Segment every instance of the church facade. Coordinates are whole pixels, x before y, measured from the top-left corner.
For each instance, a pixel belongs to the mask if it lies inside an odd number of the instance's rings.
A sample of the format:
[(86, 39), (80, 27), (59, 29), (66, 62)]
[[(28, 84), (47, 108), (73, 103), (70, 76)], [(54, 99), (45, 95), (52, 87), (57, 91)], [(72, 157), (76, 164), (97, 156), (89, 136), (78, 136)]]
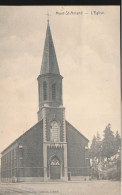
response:
[(38, 123), (36, 124), (17, 139), (2, 152), (1, 163), (1, 178), (2, 182), (6, 182), (47, 181), (54, 181), (81, 180), (85, 180), (89, 178), (89, 160), (87, 155), (88, 139), (83, 135), (65, 119), (65, 108), (63, 107), (62, 94), (62, 80), (63, 78), (60, 74), (59, 68), (57, 60), (54, 46), (50, 28), (49, 21), (48, 22), (44, 48), (40, 75), (37, 77), (38, 83), (39, 104), (38, 119)]

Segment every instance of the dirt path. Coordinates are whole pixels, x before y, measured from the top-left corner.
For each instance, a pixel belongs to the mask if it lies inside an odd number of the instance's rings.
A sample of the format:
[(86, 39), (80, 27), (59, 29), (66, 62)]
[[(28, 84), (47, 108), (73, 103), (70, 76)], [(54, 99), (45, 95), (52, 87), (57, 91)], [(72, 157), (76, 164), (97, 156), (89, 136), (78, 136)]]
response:
[(60, 183), (27, 183), (5, 184), (0, 184), (0, 195), (54, 195), (52, 194), (59, 195), (118, 195), (122, 194), (120, 192), (121, 184), (120, 182), (108, 181), (89, 181), (85, 182), (78, 182)]

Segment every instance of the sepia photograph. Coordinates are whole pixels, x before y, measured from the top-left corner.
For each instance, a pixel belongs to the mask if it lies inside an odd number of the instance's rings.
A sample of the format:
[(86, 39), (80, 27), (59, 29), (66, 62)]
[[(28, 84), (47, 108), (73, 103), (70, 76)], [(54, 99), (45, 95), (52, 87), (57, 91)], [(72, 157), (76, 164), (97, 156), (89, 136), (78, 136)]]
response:
[(0, 113), (0, 160), (0, 195), (26, 195), (45, 195), (49, 194), (68, 195), (121, 195), (121, 94), (120, 47), (120, 6), (0, 6)]

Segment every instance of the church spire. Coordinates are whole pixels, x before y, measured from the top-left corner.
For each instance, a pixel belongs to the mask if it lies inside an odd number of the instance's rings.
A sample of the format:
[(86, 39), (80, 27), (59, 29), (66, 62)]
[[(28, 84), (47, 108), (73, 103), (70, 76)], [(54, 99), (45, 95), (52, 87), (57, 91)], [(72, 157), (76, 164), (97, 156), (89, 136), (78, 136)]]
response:
[(60, 73), (57, 60), (54, 46), (52, 37), (49, 23), (49, 19), (48, 17), (47, 24), (47, 28), (45, 42), (44, 48), (42, 61), (41, 70), (40, 74), (42, 75), (43, 74), (51, 73), (56, 74), (60, 74)]
[(49, 22), (49, 17), (47, 21), (47, 26), (45, 42), (44, 48), (42, 61), (41, 70), (40, 74), (37, 79), (38, 79), (38, 83), (39, 99), (39, 106), (38, 119), (41, 120), (41, 117), (42, 109), (45, 105), (49, 107), (58, 107), (63, 105), (62, 96), (62, 81), (63, 77), (60, 74), (60, 73), (57, 60), (54, 46), (51, 33)]

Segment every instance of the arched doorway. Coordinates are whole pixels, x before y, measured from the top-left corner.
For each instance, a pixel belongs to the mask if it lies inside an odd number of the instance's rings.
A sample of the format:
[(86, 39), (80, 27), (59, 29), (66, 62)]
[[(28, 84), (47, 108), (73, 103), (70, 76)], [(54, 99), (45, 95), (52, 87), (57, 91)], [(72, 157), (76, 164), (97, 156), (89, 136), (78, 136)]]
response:
[(52, 179), (57, 180), (55, 179), (60, 179), (61, 175), (61, 166), (60, 162), (56, 156), (51, 160), (50, 165), (50, 179)]

